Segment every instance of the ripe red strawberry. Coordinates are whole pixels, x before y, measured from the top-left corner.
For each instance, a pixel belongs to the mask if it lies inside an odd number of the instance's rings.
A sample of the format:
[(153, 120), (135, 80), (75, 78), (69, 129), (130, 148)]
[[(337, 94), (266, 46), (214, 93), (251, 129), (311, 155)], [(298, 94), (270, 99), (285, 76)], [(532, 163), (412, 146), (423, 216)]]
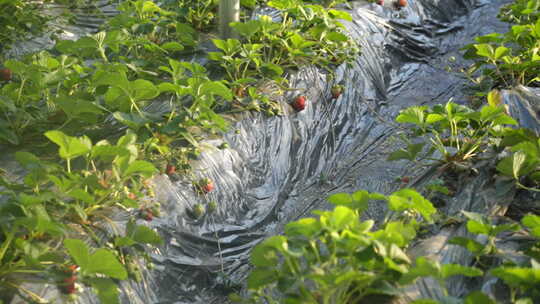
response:
[(12, 73), (10, 69), (4, 68), (2, 69), (0, 69), (0, 80), (5, 81), (10, 81), (12, 78)]
[(166, 173), (167, 175), (171, 175), (175, 173), (176, 171), (176, 166), (175, 166), (171, 164), (167, 164), (166, 169)]
[(136, 200), (137, 198), (137, 196), (133, 193), (130, 192), (127, 196), (128, 196), (128, 198), (132, 200)]
[(147, 221), (152, 221), (153, 219), (153, 215), (152, 211), (146, 208), (144, 208), (140, 210), (139, 215), (141, 218)]
[(343, 88), (341, 85), (334, 85), (331, 89), (331, 93), (333, 98), (336, 99), (342, 94)]
[(398, 8), (402, 8), (407, 6), (407, 0), (398, 0), (395, 2), (395, 6)]
[(409, 183), (410, 179), (408, 176), (405, 176), (401, 178), (401, 182), (406, 184)]
[(144, 219), (147, 221), (151, 221), (153, 220), (153, 216), (152, 212), (148, 211), (146, 211)]
[(305, 109), (306, 105), (306, 97), (301, 95), (296, 97), (292, 104), (293, 108), (297, 111), (301, 111)]
[(76, 288), (75, 283), (77, 281), (77, 277), (76, 274), (78, 270), (78, 266), (76, 265), (69, 265), (65, 271), (65, 273), (66, 277), (65, 277), (58, 283), (58, 287), (60, 291), (64, 294), (70, 295), (75, 293), (76, 292)]
[(77, 276), (73, 275), (72, 276), (65, 278), (64, 278), (63, 282), (67, 285), (75, 283), (77, 279)]
[(75, 293), (76, 291), (76, 287), (74, 282), (65, 285), (61, 285), (60, 287), (60, 291), (65, 294), (70, 295)]
[(201, 190), (205, 193), (208, 193), (214, 190), (214, 185), (210, 179), (206, 178), (200, 181)]
[(69, 265), (68, 268), (71, 272), (72, 273), (76, 273), (78, 270), (78, 266), (76, 265)]
[(384, 0), (377, 0), (376, 4), (377, 2), (377, 4), (382, 6), (383, 4), (384, 6)]

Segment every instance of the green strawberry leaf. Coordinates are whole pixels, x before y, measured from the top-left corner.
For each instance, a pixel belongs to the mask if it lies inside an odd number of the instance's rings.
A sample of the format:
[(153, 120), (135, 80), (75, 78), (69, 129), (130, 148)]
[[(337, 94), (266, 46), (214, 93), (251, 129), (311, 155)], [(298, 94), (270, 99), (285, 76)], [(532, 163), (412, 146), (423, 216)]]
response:
[(106, 249), (100, 248), (89, 257), (89, 263), (86, 270), (90, 273), (97, 273), (105, 275), (116, 279), (125, 280), (127, 277), (127, 272), (123, 266), (112, 252)]
[(146, 161), (138, 160), (131, 162), (127, 168), (123, 173), (122, 176), (125, 177), (135, 174), (139, 174), (146, 177), (150, 177), (158, 171), (152, 164)]
[(101, 303), (119, 304), (119, 295), (118, 288), (115, 282), (108, 278), (92, 278), (89, 280), (91, 285), (96, 292)]
[(264, 286), (274, 282), (278, 280), (278, 274), (276, 270), (272, 268), (260, 269), (262, 268), (255, 268), (249, 275), (247, 280), (247, 284), (249, 289), (257, 289)]
[(531, 214), (527, 214), (529, 215), (524, 216), (521, 221), (523, 225), (531, 229), (531, 233), (535, 236), (539, 238), (540, 238), (540, 216), (535, 215)]
[(65, 159), (70, 159), (87, 154), (92, 149), (92, 144), (89, 138), (85, 136), (81, 137), (72, 137), (64, 134), (63, 132), (54, 130), (56, 131), (49, 131), (45, 133), (46, 137), (59, 146), (59, 156)]
[(90, 264), (89, 250), (87, 245), (83, 241), (76, 239), (64, 239), (64, 245), (68, 251), (69, 255), (73, 258), (76, 264), (83, 270), (87, 270)]
[(423, 197), (423, 196), (413, 189), (406, 188), (393, 193), (387, 198), (388, 202), (389, 208), (394, 211), (401, 212), (407, 210), (412, 210), (417, 212), (423, 216), (426, 221), (431, 222), (432, 220), (432, 216), (436, 211), (431, 202)]
[(448, 241), (449, 244), (457, 245), (465, 248), (471, 252), (472, 253), (476, 255), (481, 254), (484, 249), (485, 246), (474, 240), (468, 238), (462, 237), (455, 237)]
[(479, 291), (476, 291), (472, 292), (468, 295), (467, 296), (464, 301), (464, 304), (496, 304), (496, 302), (494, 301), (489, 297), (483, 293)]
[(140, 225), (135, 228), (135, 229), (132, 236), (131, 236), (133, 240), (139, 243), (144, 244), (149, 244), (158, 245), (162, 243), (162, 239), (160, 237), (158, 233), (148, 227)]
[(457, 275), (461, 275), (469, 277), (481, 276), (483, 273), (480, 269), (473, 267), (468, 267), (456, 264), (443, 264), (441, 270), (441, 276), (444, 280), (452, 276)]

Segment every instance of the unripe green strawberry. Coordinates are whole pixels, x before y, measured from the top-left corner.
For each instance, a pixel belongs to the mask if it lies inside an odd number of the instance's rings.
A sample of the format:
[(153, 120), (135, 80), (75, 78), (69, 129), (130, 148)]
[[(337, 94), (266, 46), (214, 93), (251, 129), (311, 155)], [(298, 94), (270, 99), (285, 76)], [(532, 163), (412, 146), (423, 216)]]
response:
[(132, 261), (128, 261), (126, 264), (128, 273), (130, 277), (132, 277), (136, 282), (140, 282), (142, 278), (139, 267), (136, 263)]
[(156, 205), (153, 206), (149, 209), (152, 214), (156, 217), (160, 217), (161, 213), (160, 211), (160, 207)]
[(331, 90), (332, 97), (335, 99), (336, 99), (342, 94), (343, 90), (343, 86), (339, 85), (334, 85)]
[(204, 214), (206, 210), (205, 211), (205, 207), (201, 204), (199, 203), (195, 205), (192, 210), (193, 216), (197, 219), (201, 218)]
[(214, 213), (217, 209), (217, 203), (214, 201), (210, 201), (212, 202), (209, 202), (208, 206), (207, 211), (209, 214)]
[(229, 148), (229, 144), (225, 142), (222, 143), (222, 144), (217, 147), (222, 150), (225, 149)]

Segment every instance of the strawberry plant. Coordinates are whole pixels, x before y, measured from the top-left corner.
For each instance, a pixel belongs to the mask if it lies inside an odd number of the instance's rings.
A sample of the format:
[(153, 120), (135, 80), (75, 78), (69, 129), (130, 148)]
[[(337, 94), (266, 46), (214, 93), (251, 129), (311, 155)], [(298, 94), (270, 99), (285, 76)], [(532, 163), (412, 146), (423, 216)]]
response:
[[(450, 242), (465, 248), (476, 256), (478, 265), (488, 270), (490, 274), (504, 282), (507, 288), (504, 291), (506, 299), (511, 303), (534, 303), (540, 300), (540, 294), (537, 287), (540, 282), (540, 265), (538, 261), (538, 249), (540, 245), (540, 217), (530, 214), (525, 216), (521, 219), (521, 223), (512, 223), (495, 225), (486, 217), (476, 213), (464, 213), (469, 219), (467, 222), (467, 228), (470, 233), (474, 235), (484, 235), (488, 237), (486, 244), (478, 242), (476, 239), (463, 237), (455, 237)], [(505, 252), (498, 249), (496, 243), (496, 238), (498, 234), (507, 231), (519, 231), (527, 229), (529, 233), (536, 241), (521, 248), (518, 253), (527, 258), (518, 261), (507, 256)], [(501, 263), (492, 264), (498, 259), (502, 259)]]
[(39, 11), (41, 4), (37, 2), (18, 0), (8, 0), (0, 2), (0, 27), (4, 29), (0, 34), (0, 45), (2, 45), (2, 52), (10, 48), (13, 43), (27, 37), (41, 33), (50, 17), (40, 14)]
[(351, 16), (346, 12), (325, 8), (319, 5), (306, 4), (299, 0), (294, 1), (269, 1), (267, 5), (282, 11), (282, 22), (276, 22), (269, 16), (261, 16), (257, 19), (241, 22), (232, 23), (231, 26), (242, 36), (246, 43), (236, 39), (220, 40), (214, 40), (214, 44), (222, 51), (208, 54), (210, 59), (219, 62), (225, 69), (230, 79), (234, 81), (255, 75), (259, 73), (271, 79), (279, 79), (283, 73), (283, 68), (295, 68), (302, 65), (313, 64), (324, 67), (330, 64), (339, 64), (351, 60), (359, 51), (354, 42), (343, 33), (344, 27), (339, 20), (351, 20)]
[[(336, 206), (332, 211), (314, 211), (318, 218), (305, 218), (285, 225), (285, 235), (271, 237), (255, 247), (251, 254), (251, 262), (254, 267), (248, 278), (249, 296), (243, 299), (236, 295), (230, 297), (236, 301), (246, 303), (354, 303), (368, 299), (369, 295), (384, 295), (391, 296), (397, 293), (399, 287), (410, 283), (419, 277), (432, 276), (438, 278), (442, 285), (447, 278), (454, 275), (479, 276), (483, 272), (473, 267), (451, 264), (442, 265), (424, 258), (418, 259), (414, 266), (404, 250), (410, 241), (414, 239), (421, 224), (417, 219), (419, 215), (427, 222), (431, 222), (435, 210), (430, 202), (412, 189), (404, 189), (388, 196), (364, 191), (358, 191), (352, 194), (342, 193), (331, 195), (327, 200)], [(370, 220), (364, 221), (360, 219), (370, 200), (386, 200), (392, 213), (377, 230), (373, 230), (374, 221)]]
[(504, 134), (501, 146), (509, 148), (512, 154), (503, 158), (497, 165), (497, 169), (502, 175), (513, 179), (518, 187), (524, 189), (532, 191), (540, 192), (540, 138), (535, 134), (525, 129), (518, 130), (510, 130)]
[[(17, 152), (16, 158), (28, 172), (20, 183), (0, 177), (4, 201), (0, 209), (2, 221), (0, 225), (0, 238), (2, 242), (0, 253), (0, 289), (3, 295), (19, 294), (23, 298), (41, 302), (40, 298), (20, 285), (28, 280), (46, 283), (51, 279), (55, 280), (63, 293), (72, 294), (76, 292), (75, 286), (76, 282), (93, 287), (102, 301), (106, 303), (118, 303), (118, 292), (113, 279), (128, 279), (127, 261), (137, 256), (136, 244), (157, 244), (161, 241), (155, 232), (144, 226), (138, 226), (132, 221), (127, 227), (125, 234), (120, 234), (117, 226), (113, 230), (118, 234), (109, 236), (114, 240), (114, 250), (104, 249), (107, 240), (97, 238), (94, 229), (102, 229), (103, 222), (112, 222), (108, 215), (114, 210), (133, 210), (140, 206), (133, 193), (144, 194), (148, 189), (143, 180), (152, 176), (157, 171), (150, 163), (140, 160), (135, 136), (131, 133), (121, 137), (115, 146), (103, 140), (93, 145), (88, 137), (71, 137), (59, 131), (49, 131), (44, 135), (58, 146), (58, 154), (65, 163), (65, 167), (55, 162), (45, 161), (28, 152)], [(77, 276), (73, 270), (66, 274), (66, 269), (73, 265), (80, 267)]]
[[(421, 155), (423, 159), (436, 162), (445, 168), (466, 169), (470, 167), (474, 158), (494, 145), (494, 138), (500, 138), (506, 125), (517, 125), (516, 121), (504, 113), (504, 109), (500, 107), (489, 105), (482, 107), (478, 112), (466, 107), (449, 101), (445, 106), (437, 105), (430, 109), (424, 106), (414, 106), (401, 111), (396, 118), (396, 122), (412, 124), (414, 128), (411, 132), (413, 137), (428, 138), (422, 141), (413, 143), (407, 136), (402, 138), (407, 144), (407, 148), (396, 151), (389, 156), (389, 160), (407, 159), (413, 161)], [(429, 143), (429, 148), (423, 155), (424, 146)]]
[(177, 11), (181, 21), (192, 25), (196, 29), (200, 31), (207, 31), (214, 25), (217, 13), (217, 10), (219, 2), (218, 0), (182, 0), (178, 1), (174, 1), (173, 4)]
[(531, 24), (537, 22), (540, 16), (540, 1), (536, 0), (517, 0), (512, 3), (507, 5), (502, 8), (499, 14), (499, 18), (503, 21), (510, 23), (517, 24)]
[[(496, 87), (508, 88), (518, 84), (532, 86), (540, 86), (540, 80), (538, 76), (540, 72), (540, 56), (538, 47), (540, 42), (540, 25), (538, 17), (538, 7), (540, 7), (540, 0), (519, 0), (501, 10), (499, 17), (503, 20), (512, 23), (511, 29), (504, 34), (494, 33), (475, 38), (476, 42), (465, 47), (466, 52), (464, 57), (475, 61), (468, 71), (469, 76), (478, 86), (487, 83), (491, 88)], [(478, 70), (482, 70), (482, 75), (476, 79), (472, 76)]]
[[(205, 134), (225, 131), (229, 123), (218, 113), (251, 110), (275, 114), (281, 111), (279, 105), (263, 93), (266, 87), (283, 87), (285, 69), (310, 64), (322, 67), (347, 61), (359, 50), (345, 34), (340, 19), (351, 20), (347, 13), (297, 1), (272, 1), (267, 4), (283, 11), (285, 21), (282, 25), (266, 17), (235, 26), (243, 36), (242, 40), (214, 41), (221, 51), (208, 56), (220, 63), (229, 80), (216, 79), (200, 64), (176, 60), (182, 52), (194, 51), (198, 34), (194, 28), (206, 31), (211, 28), (216, 1), (170, 1), (128, 0), (118, 5), (119, 14), (105, 22), (97, 33), (72, 41), (57, 40), (54, 49), (3, 62), (5, 68), (0, 71), (0, 143), (22, 146), (30, 142), (40, 149), (16, 153), (16, 158), (27, 172), (21, 181), (16, 182), (0, 176), (2, 203), (0, 207), (0, 300), (7, 302), (15, 295), (32, 302), (44, 302), (41, 298), (24, 287), (25, 282), (55, 284), (63, 295), (73, 297), (84, 288), (93, 288), (102, 303), (118, 303), (118, 280), (140, 279), (139, 260), (149, 261), (143, 245), (159, 245), (160, 240), (156, 232), (141, 224), (159, 217), (159, 205), (153, 201), (153, 191), (147, 180), (158, 171), (147, 159), (159, 164), (171, 176), (188, 172), (190, 160), (197, 158), (202, 148), (199, 142)], [(193, 215), (196, 219), (217, 210), (216, 202), (212, 202), (206, 207), (200, 204), (194, 205)], [(196, 182), (196, 190), (204, 195), (216, 190), (211, 180)], [(110, 214), (127, 213), (131, 217), (125, 225), (118, 225)], [(58, 158), (50, 156), (51, 142), (58, 147)], [(127, 127), (128, 131), (118, 139), (118, 126)], [(260, 1), (242, 1), (244, 7), (253, 7)], [(257, 30), (252, 34), (246, 33), (246, 24)], [(149, 104), (161, 104), (160, 110), (151, 110)], [(338, 2), (325, 3), (331, 7)]]

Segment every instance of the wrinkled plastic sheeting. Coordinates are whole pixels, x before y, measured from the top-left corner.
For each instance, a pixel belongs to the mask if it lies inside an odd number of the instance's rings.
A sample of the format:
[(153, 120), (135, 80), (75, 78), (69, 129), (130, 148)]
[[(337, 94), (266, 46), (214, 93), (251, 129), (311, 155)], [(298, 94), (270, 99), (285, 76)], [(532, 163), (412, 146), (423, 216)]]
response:
[[(98, 31), (99, 27), (105, 20), (118, 14), (116, 7), (120, 0), (89, 0), (88, 5), (79, 5), (74, 8), (59, 4), (51, 3), (43, 3), (40, 8), (40, 13), (45, 16), (51, 19), (47, 24), (47, 30), (41, 35), (22, 40), (14, 43), (6, 54), (7, 57), (14, 58), (19, 58), (24, 55), (38, 51), (52, 48), (56, 42), (51, 38), (52, 33), (62, 40), (76, 40), (89, 34), (92, 34)], [(66, 11), (75, 16), (73, 22), (69, 21), (64, 14)]]
[(522, 86), (518, 86), (512, 90), (503, 90), (501, 95), (502, 101), (508, 108), (511, 116), (516, 119), (521, 127), (527, 128), (535, 132), (540, 137), (540, 89)]
[[(298, 89), (283, 96), (281, 102), (286, 114), (279, 117), (269, 117), (256, 113), (242, 113), (235, 117), (231, 132), (224, 134), (222, 140), (207, 140), (204, 145), (216, 146), (225, 141), (231, 146), (227, 150), (207, 149), (194, 164), (196, 176), (213, 179), (216, 189), (204, 197), (196, 194), (189, 179), (171, 181), (165, 174), (155, 178), (156, 193), (162, 204), (163, 216), (151, 223), (163, 236), (166, 244), (153, 253), (156, 270), (144, 270), (143, 283), (121, 282), (122, 303), (225, 303), (230, 284), (243, 284), (249, 270), (249, 253), (251, 248), (269, 236), (281, 233), (286, 223), (309, 215), (313, 209), (329, 208), (323, 199), (331, 193), (364, 189), (388, 194), (397, 188), (394, 177), (406, 174), (409, 168), (406, 162), (386, 162), (386, 156), (397, 147), (393, 135), (400, 130), (392, 121), (400, 109), (411, 105), (441, 103), (452, 97), (461, 98), (464, 79), (445, 71), (449, 56), (459, 57), (458, 50), (475, 36), (504, 30), (505, 26), (494, 18), (501, 4), (511, 1), (437, 0), (409, 0), (409, 7), (399, 10), (361, 2), (351, 2), (353, 21), (345, 23), (352, 36), (361, 45), (362, 55), (350, 66), (339, 66), (334, 80), (347, 88), (337, 100), (332, 100), (329, 93), (332, 83), (327, 75), (314, 68), (305, 68), (290, 77), (291, 86)], [(217, 210), (196, 220), (187, 215), (196, 203), (206, 204), (211, 201), (217, 202)], [(296, 114), (287, 103), (299, 94), (307, 95), (309, 104), (306, 110)], [(370, 206), (366, 213), (369, 218), (380, 219), (384, 211), (383, 206)], [(98, 303), (91, 293), (84, 292), (79, 303)], [(466, 66), (466, 62), (458, 60), (457, 65)]]

